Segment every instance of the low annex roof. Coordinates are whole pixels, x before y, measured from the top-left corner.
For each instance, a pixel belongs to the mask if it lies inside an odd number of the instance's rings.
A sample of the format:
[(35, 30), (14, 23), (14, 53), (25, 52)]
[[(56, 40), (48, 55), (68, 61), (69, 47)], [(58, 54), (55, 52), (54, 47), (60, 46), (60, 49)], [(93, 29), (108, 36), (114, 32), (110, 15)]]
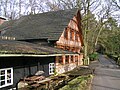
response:
[(43, 57), (56, 56), (67, 55), (71, 55), (75, 54), (78, 55), (78, 54), (73, 52), (67, 51), (60, 49), (54, 48), (56, 47), (44, 46), (38, 45), (26, 42), (16, 41), (5, 41), (1, 40), (0, 43), (0, 57), (7, 56), (28, 56), (39, 57)]
[(17, 41), (18, 40), (33, 39), (45, 39), (43, 38), (50, 40), (58, 40), (60, 36), (64, 30), (67, 26), (69, 22), (74, 16), (75, 14), (76, 16), (77, 9), (66, 9), (68, 10), (63, 10), (47, 12), (33, 15), (30, 15), (24, 16), (17, 20), (13, 20), (6, 22), (2, 25), (0, 26), (0, 30), (5, 30), (4, 36), (13, 37), (15, 37)]

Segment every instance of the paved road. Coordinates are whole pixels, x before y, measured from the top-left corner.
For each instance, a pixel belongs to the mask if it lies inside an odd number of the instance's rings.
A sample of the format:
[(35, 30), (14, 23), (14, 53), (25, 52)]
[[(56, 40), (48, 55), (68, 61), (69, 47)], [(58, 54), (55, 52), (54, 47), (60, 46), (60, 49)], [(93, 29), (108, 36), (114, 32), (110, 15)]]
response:
[(91, 90), (120, 90), (120, 70), (113, 60), (110, 59), (105, 57), (104, 55), (99, 55), (99, 61), (96, 65), (95, 70), (95, 77), (94, 77), (92, 82), (92, 86)]

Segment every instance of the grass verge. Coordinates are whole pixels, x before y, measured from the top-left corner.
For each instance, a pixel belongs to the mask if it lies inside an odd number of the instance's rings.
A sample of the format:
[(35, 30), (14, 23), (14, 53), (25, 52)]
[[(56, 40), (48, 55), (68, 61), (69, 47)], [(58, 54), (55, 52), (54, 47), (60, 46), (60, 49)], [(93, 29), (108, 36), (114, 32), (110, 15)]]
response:
[(69, 82), (68, 83), (68, 84), (58, 90), (90, 90), (90, 84), (92, 83), (90, 83), (93, 77), (92, 75), (89, 75), (85, 76), (80, 76), (76, 78)]

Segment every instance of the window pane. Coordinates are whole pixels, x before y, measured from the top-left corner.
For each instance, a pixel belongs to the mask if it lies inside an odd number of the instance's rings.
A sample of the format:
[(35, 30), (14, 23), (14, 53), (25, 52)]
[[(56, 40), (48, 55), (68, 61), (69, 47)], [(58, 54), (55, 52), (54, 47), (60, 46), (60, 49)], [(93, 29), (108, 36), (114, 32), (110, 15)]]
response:
[(65, 60), (65, 64), (68, 64), (69, 62), (69, 56), (66, 56)]
[(0, 75), (4, 75), (5, 74), (5, 70), (1, 70), (0, 73)]
[(5, 85), (5, 81), (1, 81), (1, 86), (4, 85)]
[(1, 76), (1, 80), (5, 80), (5, 76)]
[(11, 78), (11, 74), (9, 74), (11, 73), (7, 74), (7, 79)]
[(73, 63), (74, 62), (73, 57), (72, 55), (71, 57), (71, 62)]
[(11, 70), (7, 70), (7, 73), (11, 73)]
[(66, 27), (66, 30), (64, 32), (64, 36), (67, 40), (68, 38), (68, 31)]
[(6, 83), (11, 83), (11, 79), (6, 81), (8, 82)]

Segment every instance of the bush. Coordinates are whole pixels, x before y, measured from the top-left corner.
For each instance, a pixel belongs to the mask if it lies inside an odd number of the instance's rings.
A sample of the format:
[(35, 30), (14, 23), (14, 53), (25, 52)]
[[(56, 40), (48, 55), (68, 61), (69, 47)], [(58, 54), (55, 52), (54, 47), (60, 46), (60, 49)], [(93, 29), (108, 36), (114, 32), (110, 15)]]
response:
[(98, 53), (96, 52), (93, 53), (89, 55), (90, 60), (94, 60), (93, 61), (98, 59)]

